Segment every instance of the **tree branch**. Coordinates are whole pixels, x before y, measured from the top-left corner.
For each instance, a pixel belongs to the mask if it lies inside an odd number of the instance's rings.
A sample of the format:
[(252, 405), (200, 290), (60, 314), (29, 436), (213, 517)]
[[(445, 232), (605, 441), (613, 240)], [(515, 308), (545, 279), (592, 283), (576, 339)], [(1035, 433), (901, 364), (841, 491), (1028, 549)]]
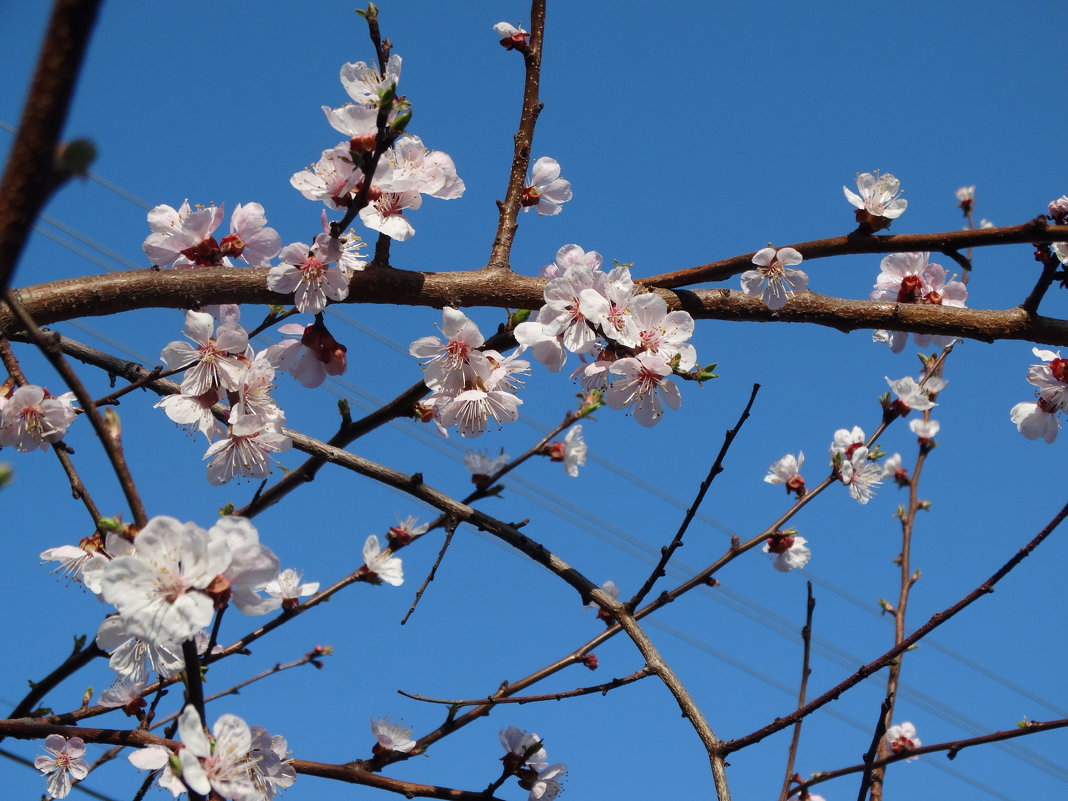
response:
[[(810, 292), (802, 293), (777, 312), (767, 309), (759, 299), (750, 297), (737, 290), (711, 289), (673, 291), (654, 288), (666, 301), (670, 309), (685, 309), (696, 319), (803, 323), (814, 324), (841, 330), (882, 329), (954, 336), (987, 341), (1014, 339), (1068, 347), (1068, 321), (1031, 314), (1021, 308), (987, 310), (958, 308), (929, 304), (904, 304), (835, 298)], [(41, 325), (77, 318), (108, 315), (143, 308), (196, 309), (207, 303), (276, 304), (284, 297), (266, 289), (267, 269), (218, 267), (193, 270), (141, 270), (64, 280), (12, 290), (31, 316)], [(479, 270), (442, 273), (418, 273), (379, 265), (374, 269), (352, 273), (349, 295), (345, 302), (429, 306), (473, 306), (535, 310), (543, 305), (545, 280), (500, 270), (488, 274)], [(20, 326), (8, 310), (0, 308), (0, 335), (12, 335)]]
[(56, 0), (27, 95), (27, 100), (0, 185), (0, 293), (7, 288), (36, 216), (64, 176), (56, 172), (56, 152), (89, 39), (101, 0)]

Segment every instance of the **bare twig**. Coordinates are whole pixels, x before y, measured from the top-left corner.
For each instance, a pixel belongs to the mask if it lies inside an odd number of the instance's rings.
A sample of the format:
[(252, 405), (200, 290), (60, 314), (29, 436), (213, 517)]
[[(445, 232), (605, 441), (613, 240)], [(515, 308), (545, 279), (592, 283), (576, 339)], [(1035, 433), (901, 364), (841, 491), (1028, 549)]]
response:
[(933, 615), (928, 621), (897, 645), (866, 665), (803, 707), (749, 734), (724, 743), (724, 753), (731, 753), (753, 744), (785, 728), (837, 698), (843, 693), (892, 661), (914, 644), (972, 604), (981, 597), (992, 592), (996, 584), (1034, 551), (1057, 527), (1068, 515), (1068, 504), (1065, 504), (1043, 529), (1028, 543), (1017, 551), (1002, 567), (968, 594), (946, 609)]
[(457, 707), (470, 706), (492, 706), (509, 703), (522, 704), (546, 701), (554, 701), (596, 693), (606, 694), (611, 690), (637, 681), (652, 675), (650, 668), (646, 666), (625, 677), (613, 679), (608, 682), (567, 691), (537, 695), (500, 697), (488, 696), (483, 698), (467, 700), (459, 700), (441, 699), (398, 690), (399, 695), (420, 701)]
[(440, 550), (428, 574), (418, 589), (409, 609), (401, 621), (401, 625), (405, 624), (414, 612), (423, 594), (429, 585), (434, 579), (438, 568), (450, 545), (457, 526), (457, 521), (451, 518), (446, 518), (445, 526), (446, 535)]
[(91, 32), (100, 6), (100, 0), (57, 0), (54, 5), (20, 122), (0, 186), (0, 293), (6, 290), (36, 216), (64, 176), (56, 170), (56, 153)]
[[(806, 588), (807, 601), (806, 606), (806, 622), (801, 632), (803, 643), (803, 658), (797, 708), (802, 708), (805, 702), (808, 679), (811, 673), (810, 664), (812, 622), (815, 605), (811, 581), (806, 581)], [(803, 720), (798, 720), (795, 724), (789, 749), (784, 781), (779, 797), (781, 801), (786, 801), (789, 793), (794, 773), (794, 767), (799, 744)]]
[(737, 435), (748, 418), (757, 394), (760, 388), (760, 384), (754, 384), (748, 402), (734, 427), (725, 433), (724, 441), (706, 477), (701, 484), (694, 500), (686, 512), (683, 520), (672, 541), (668, 546), (661, 548), (661, 558), (641, 587), (625, 605), (628, 610), (633, 611), (651, 590), (657, 580), (666, 574), (666, 566), (674, 553), (682, 544), (683, 537), (700, 506), (715, 477), (723, 470), (723, 460)]

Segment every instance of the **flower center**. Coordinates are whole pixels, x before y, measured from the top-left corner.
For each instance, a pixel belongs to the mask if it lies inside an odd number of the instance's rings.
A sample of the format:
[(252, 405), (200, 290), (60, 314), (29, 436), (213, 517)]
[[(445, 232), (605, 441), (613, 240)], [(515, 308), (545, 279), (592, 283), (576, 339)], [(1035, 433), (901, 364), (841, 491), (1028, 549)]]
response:
[(917, 303), (922, 302), (923, 298), (921, 293), (922, 285), (922, 280), (919, 275), (910, 274), (904, 277), (902, 280), (897, 297), (897, 302), (902, 303)]

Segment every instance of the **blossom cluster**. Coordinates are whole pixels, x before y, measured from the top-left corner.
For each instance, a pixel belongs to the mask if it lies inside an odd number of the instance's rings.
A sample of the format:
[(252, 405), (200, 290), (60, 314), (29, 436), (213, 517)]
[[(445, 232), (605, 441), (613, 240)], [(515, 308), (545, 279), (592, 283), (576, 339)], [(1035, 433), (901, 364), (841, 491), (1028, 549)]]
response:
[(291, 786), (297, 777), (288, 755), (288, 746), (284, 737), (267, 733), (262, 727), (250, 726), (240, 717), (230, 714), (221, 715), (212, 728), (211, 736), (206, 733), (199, 714), (192, 705), (187, 705), (178, 718), (178, 730), (183, 746), (175, 753), (161, 746), (152, 746), (136, 750), (129, 755), (129, 761), (136, 767), (148, 770), (161, 770), (157, 783), (177, 797), (189, 789), (204, 796), (211, 794), (236, 801), (271, 801), (279, 790)]
[[(305, 198), (322, 202), (329, 209), (347, 211), (355, 199), (365, 192), (366, 204), (357, 212), (364, 225), (400, 242), (409, 238), (416, 232), (403, 212), (420, 208), (423, 194), (441, 199), (456, 199), (465, 192), (465, 184), (458, 176), (452, 158), (443, 152), (429, 150), (418, 136), (410, 135), (400, 136), (410, 117), (407, 101), (395, 94), (401, 71), (402, 58), (394, 53), (389, 57), (383, 73), (363, 62), (344, 64), (340, 72), (341, 83), (352, 101), (338, 108), (322, 106), (327, 122), (348, 139), (324, 151), (316, 164), (293, 175), (290, 182)], [(380, 155), (371, 173), (373, 154)], [(385, 128), (379, 129), (382, 114)], [(392, 146), (381, 149), (388, 140)]]
[(602, 255), (573, 244), (560, 248), (553, 263), (543, 268), (541, 276), (548, 279), (544, 291), (545, 305), (528, 320), (517, 325), (513, 334), (522, 347), (553, 372), (561, 370), (569, 352), (578, 354), (584, 363), (571, 374), (585, 389), (604, 391), (604, 402), (613, 409), (629, 409), (642, 426), (653, 426), (662, 418), (665, 406), (676, 410), (681, 403), (680, 391), (668, 375), (690, 371), (696, 364), (696, 351), (688, 341), (693, 333), (694, 321), (686, 311), (669, 311), (663, 298), (653, 292), (645, 292), (633, 282), (628, 265), (618, 265), (607, 273), (601, 271)]
[(42, 448), (61, 440), (76, 416), (73, 393), (67, 393), (55, 398), (44, 388), (33, 385), (25, 385), (16, 389), (9, 387), (0, 387), (0, 447), (13, 447), (20, 452), (27, 452)]
[(425, 418), (434, 421), (443, 435), (447, 435), (446, 429), (455, 426), (462, 437), (477, 437), (485, 431), (491, 418), (499, 424), (513, 422), (518, 418), (518, 408), (522, 403), (515, 393), (522, 382), (519, 376), (529, 373), (529, 361), (516, 358), (517, 354), (506, 357), (493, 349), (480, 350), (485, 340), (475, 323), (457, 309), (445, 307), (440, 331), (444, 339), (434, 336), (421, 337), (410, 344), (410, 355), (424, 360), (424, 382), (433, 393), (419, 404)]
[[(282, 432), (286, 417), (270, 396), (276, 369), (286, 365), (293, 370), (296, 366), (291, 353), (289, 362), (283, 360), (288, 345), (275, 345), (256, 355), (248, 344), (248, 332), (238, 323), (239, 311), (237, 306), (217, 307), (218, 325), (208, 312), (189, 311), (185, 313), (185, 335), (193, 344), (174, 340), (162, 350), (161, 359), (172, 370), (184, 370), (180, 393), (168, 396), (156, 404), (173, 422), (199, 430), (211, 443), (204, 458), (208, 459), (207, 476), (210, 483), (220, 486), (238, 475), (253, 478), (264, 478), (271, 473), (271, 455), (291, 448), (291, 439)], [(224, 412), (228, 425), (224, 426), (217, 417), (216, 405), (224, 400), (229, 401), (229, 408)]]

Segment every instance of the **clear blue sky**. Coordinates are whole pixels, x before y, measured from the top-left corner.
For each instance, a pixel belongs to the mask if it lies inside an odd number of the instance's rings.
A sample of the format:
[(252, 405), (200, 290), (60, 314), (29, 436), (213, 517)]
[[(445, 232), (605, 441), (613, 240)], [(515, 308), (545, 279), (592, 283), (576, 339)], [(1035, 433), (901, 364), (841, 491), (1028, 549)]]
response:
[[(840, 189), (858, 172), (880, 169), (899, 176), (910, 206), (893, 232), (951, 231), (962, 225), (953, 192), (975, 183), (978, 215), (1006, 225), (1031, 219), (1068, 188), (1062, 153), (1065, 7), (1047, 3), (745, 4), (667, 3), (551, 3), (535, 154), (557, 157), (576, 194), (559, 218), (522, 217), (512, 264), (532, 275), (567, 242), (631, 263), (637, 278), (757, 249), (847, 233), (854, 220)], [(863, 332), (704, 321), (694, 339), (701, 362), (718, 361), (721, 378), (704, 387), (683, 386), (683, 407), (650, 431), (607, 409), (585, 427), (592, 462), (576, 481), (545, 459), (525, 466), (484, 509), (508, 521), (532, 519), (528, 531), (597, 582), (610, 578), (632, 592), (675, 527), (755, 381), (764, 385), (758, 401), (675, 564), (672, 580), (719, 557), (733, 532), (747, 539), (786, 508), (782, 490), (761, 483), (768, 464), (787, 452), (806, 451), (810, 484), (822, 479), (829, 440), (837, 427), (876, 427), (885, 380), (915, 372), (914, 347), (895, 357)], [(149, 204), (261, 202), (285, 241), (309, 241), (321, 210), (289, 187), (288, 178), (339, 140), (318, 108), (347, 101), (336, 75), (342, 62), (372, 59), (372, 48), (350, 2), (107, 3), (94, 37), (67, 131), (98, 145), (96, 173)], [(323, 642), (338, 650), (322, 672), (281, 676), (215, 705), (288, 737), (295, 756), (334, 763), (369, 755), (371, 714), (404, 717), (420, 735), (440, 723), (441, 710), (396, 696), (397, 688), (448, 698), (480, 696), (567, 653), (600, 629), (570, 589), (524, 558), (469, 530), (461, 530), (437, 580), (407, 627), (396, 625), (437, 551), (437, 540), (403, 553), (408, 581), (400, 588), (359, 586), (258, 646), (251, 657), (212, 668), (209, 693)], [(1024, 441), (1007, 417), (1013, 403), (1030, 399), (1028, 343), (965, 343), (951, 356), (937, 415), (943, 427), (921, 491), (934, 505), (919, 523), (912, 561), (922, 572), (909, 617), (915, 626), (974, 587), (1041, 528), (1064, 501), (1063, 447)], [(522, 63), (495, 43), (493, 22), (530, 22), (522, 3), (433, 4), (382, 0), (381, 24), (405, 62), (401, 90), (414, 104), (413, 133), (452, 155), (468, 190), (462, 201), (427, 200), (411, 218), (418, 234), (391, 251), (397, 268), (444, 270), (481, 266), (488, 256), (518, 115)], [(1057, 535), (997, 590), (908, 656), (896, 721), (911, 720), (930, 743), (1067, 715), (1065, 623), (1057, 605), (1068, 548)], [(708, 769), (699, 744), (662, 687), (648, 681), (601, 698), (506, 708), (389, 773), (420, 781), (480, 790), (499, 774), (497, 729), (512, 724), (541, 733), (552, 759), (569, 764), (568, 798), (711, 797)], [(723, 737), (739, 736), (790, 710), (799, 672), (805, 574), (776, 574), (761, 553), (751, 553), (718, 576), (723, 585), (673, 604), (648, 630)], [(4, 592), (12, 657), (0, 669), (0, 699), (7, 705), (66, 655), (70, 635), (94, 632), (106, 608), (37, 567), (39, 551), (88, 534), (83, 509), (70, 498), (51, 454), (4, 455), (17, 470), (17, 484), (4, 492), (9, 573)], [(892, 644), (891, 622), (877, 614), (879, 597), (896, 597), (897, 489), (885, 486), (866, 508), (835, 487), (794, 520), (814, 551), (808, 571), (817, 593), (812, 693), (831, 686)], [(409, 514), (429, 515), (404, 497), (334, 470), (256, 520), (264, 541), (309, 580), (330, 582), (358, 566), (363, 539)], [(349, 348), (350, 372), (310, 394), (283, 377), (277, 394), (294, 428), (325, 438), (334, 431), (336, 396), (362, 409), (419, 379), (407, 343), (434, 332), (435, 310), (346, 306), (331, 326)], [(892, 768), (887, 798), (1056, 798), (1065, 795), (1067, 734), (1059, 732)], [(67, 187), (46, 212), (77, 235), (43, 222), (42, 230), (103, 261), (106, 267), (36, 234), (20, 265), (15, 285), (144, 265), (145, 209), (91, 181)], [(524, 421), (474, 441), (441, 440), (426, 427), (402, 421), (356, 443), (353, 450), (459, 496), (471, 486), (460, 462), (466, 446), (520, 453), (571, 407), (574, 388), (537, 367), (523, 396)], [(203, 440), (186, 437), (136, 394), (119, 408), (148, 510), (209, 525), (220, 505), (250, 498), (254, 482), (211, 488), (203, 478)], [(807, 723), (797, 767), (803, 775), (860, 761), (883, 694), (882, 675)], [(16, 123), (45, 18), (44, 3), (8, 3), (2, 7), (0, 122)], [(183, 327), (179, 312), (150, 311), (58, 329), (150, 364)], [(969, 306), (1001, 309), (1021, 302), (1037, 273), (1027, 245), (977, 252)], [(778, 791), (788, 738), (781, 735), (731, 758), (735, 798), (771, 798)], [(866, 298), (880, 258), (861, 256), (806, 264), (814, 292)], [(565, 689), (630, 673), (641, 665), (633, 646), (620, 638), (598, 652), (600, 671), (571, 670), (542, 688)], [(69, 437), (99, 505), (119, 513), (123, 502), (81, 420)], [(111, 681), (103, 664), (62, 686), (47, 702), (58, 710), (76, 707), (87, 684), (101, 691)], [(87, 785), (126, 798), (137, 780), (124, 762), (103, 767)], [(34, 771), (2, 762), (10, 797), (32, 797), (44, 788)], [(303, 776), (286, 796), (291, 801), (374, 790), (341, 790)], [(879, 444), (915, 460), (914, 437), (899, 423)], [(23, 350), (31, 379), (56, 389), (60, 380)], [(820, 787), (828, 801), (856, 796), (856, 779)], [(256, 624), (232, 612), (223, 624), (225, 642)], [(503, 319), (490, 309), (471, 314), (488, 331)], [(1042, 311), (1064, 316), (1068, 304), (1053, 296)], [(4, 746), (32, 758), (36, 744), (8, 741)], [(513, 782), (500, 796), (525, 798)]]

